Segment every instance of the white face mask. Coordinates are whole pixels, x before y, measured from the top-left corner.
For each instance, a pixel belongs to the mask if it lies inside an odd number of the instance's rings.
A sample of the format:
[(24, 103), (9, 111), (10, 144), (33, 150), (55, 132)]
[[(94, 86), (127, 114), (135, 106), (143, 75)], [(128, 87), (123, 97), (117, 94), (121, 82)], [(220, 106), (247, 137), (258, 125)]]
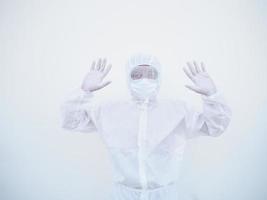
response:
[(143, 79), (131, 80), (130, 85), (130, 87), (134, 95), (135, 95), (139, 98), (143, 99), (148, 98), (156, 93), (158, 84), (157, 80), (144, 78)]

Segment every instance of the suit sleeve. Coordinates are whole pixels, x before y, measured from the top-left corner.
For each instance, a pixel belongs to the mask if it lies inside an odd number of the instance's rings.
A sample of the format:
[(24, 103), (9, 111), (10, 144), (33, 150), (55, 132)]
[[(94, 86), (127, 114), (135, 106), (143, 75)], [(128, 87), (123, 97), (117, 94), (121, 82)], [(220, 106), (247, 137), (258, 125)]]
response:
[(93, 93), (91, 92), (86, 92), (79, 88), (73, 90), (70, 94), (66, 95), (65, 99), (62, 103), (61, 108), (60, 106), (61, 116), (61, 126), (62, 128), (70, 131), (87, 133), (91, 133), (96, 132), (99, 130), (100, 122), (99, 117), (100, 119), (100, 107), (96, 102), (96, 100)]
[(186, 137), (190, 139), (199, 136), (210, 136), (217, 137), (226, 131), (231, 119), (232, 113), (231, 109), (220, 92), (216, 92), (215, 94), (209, 96), (201, 95), (203, 106), (202, 112), (197, 111), (191, 106), (185, 104), (185, 119), (186, 133)]

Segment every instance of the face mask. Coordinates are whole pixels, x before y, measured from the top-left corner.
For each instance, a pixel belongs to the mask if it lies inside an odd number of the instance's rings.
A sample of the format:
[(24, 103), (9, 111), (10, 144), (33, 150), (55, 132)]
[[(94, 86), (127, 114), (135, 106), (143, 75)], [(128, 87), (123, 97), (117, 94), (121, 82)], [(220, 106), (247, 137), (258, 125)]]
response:
[(156, 80), (150, 79), (145, 79), (147, 78), (143, 79), (131, 80), (130, 86), (133, 93), (135, 95), (140, 98), (144, 99), (149, 97), (154, 94), (155, 94), (158, 85)]

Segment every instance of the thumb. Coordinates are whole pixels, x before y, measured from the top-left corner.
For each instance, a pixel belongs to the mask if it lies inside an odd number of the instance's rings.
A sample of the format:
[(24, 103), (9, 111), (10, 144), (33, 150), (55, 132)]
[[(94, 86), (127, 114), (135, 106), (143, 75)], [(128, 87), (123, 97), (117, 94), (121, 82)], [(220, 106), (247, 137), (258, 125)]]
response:
[(186, 85), (184, 86), (191, 90), (198, 93), (202, 94), (203, 93), (201, 89), (198, 87), (196, 86)]
[(103, 83), (100, 87), (101, 88), (102, 88), (110, 84), (112, 81), (107, 81)]

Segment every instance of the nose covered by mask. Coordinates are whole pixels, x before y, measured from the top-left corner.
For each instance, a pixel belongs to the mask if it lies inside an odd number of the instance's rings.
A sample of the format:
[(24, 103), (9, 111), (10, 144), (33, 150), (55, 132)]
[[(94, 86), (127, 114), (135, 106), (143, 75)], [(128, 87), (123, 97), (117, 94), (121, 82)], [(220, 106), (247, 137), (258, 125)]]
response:
[(142, 78), (143, 79), (131, 80), (130, 85), (131, 90), (132, 94), (139, 98), (140, 99), (146, 99), (156, 95), (158, 86), (158, 84), (157, 80), (154, 79)]

